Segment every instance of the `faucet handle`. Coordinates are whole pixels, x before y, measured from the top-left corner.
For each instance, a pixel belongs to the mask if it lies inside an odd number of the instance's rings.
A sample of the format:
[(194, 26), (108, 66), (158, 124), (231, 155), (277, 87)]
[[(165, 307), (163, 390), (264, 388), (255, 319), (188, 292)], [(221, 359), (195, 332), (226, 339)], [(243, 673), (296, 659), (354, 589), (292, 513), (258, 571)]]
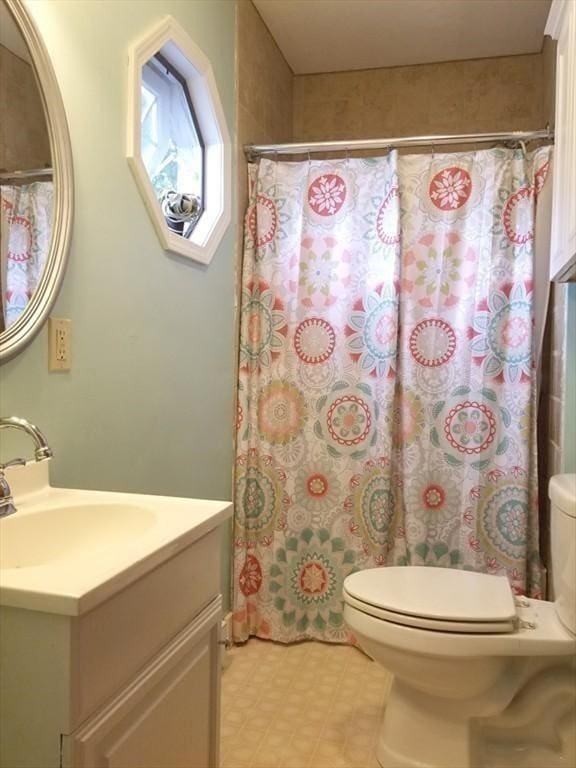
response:
[(0, 463), (0, 471), (2, 471), (11, 466), (20, 465), (24, 465), (26, 464), (26, 460), (21, 458), (16, 458), (4, 463)]
[(17, 511), (14, 502), (11, 490), (7, 480), (4, 474), (4, 469), (3, 465), (0, 465), (0, 518), (5, 517)]

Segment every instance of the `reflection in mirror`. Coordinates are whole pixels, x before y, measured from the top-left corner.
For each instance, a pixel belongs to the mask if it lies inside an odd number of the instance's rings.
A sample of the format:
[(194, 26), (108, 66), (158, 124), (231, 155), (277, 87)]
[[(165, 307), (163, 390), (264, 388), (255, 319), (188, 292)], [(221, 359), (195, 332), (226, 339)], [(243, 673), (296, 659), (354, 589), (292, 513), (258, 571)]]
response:
[(3, 127), (0, 133), (0, 333), (17, 321), (28, 305), (41, 279), (51, 244), (54, 190), (52, 177), (50, 141), (41, 95), (38, 88), (33, 62), (27, 44), (3, 2), (0, 6), (0, 111)]
[(50, 58), (29, 9), (33, 5), (20, 0), (0, 0), (0, 196), (0, 360), (8, 359), (25, 347), (42, 327), (53, 305), (63, 279), (70, 239), (73, 211), (73, 180), (71, 148), (63, 103)]
[(204, 185), (204, 144), (186, 79), (161, 53), (157, 53), (142, 67), (141, 94), (141, 152), (145, 168), (169, 228), (174, 232), (185, 237), (189, 237), (203, 212)]

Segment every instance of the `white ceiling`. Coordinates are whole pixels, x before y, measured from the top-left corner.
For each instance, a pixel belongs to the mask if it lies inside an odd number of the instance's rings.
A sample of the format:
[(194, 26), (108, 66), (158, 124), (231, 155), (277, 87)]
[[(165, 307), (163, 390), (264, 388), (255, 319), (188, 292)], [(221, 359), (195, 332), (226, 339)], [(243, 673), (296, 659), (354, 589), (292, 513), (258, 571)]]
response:
[(295, 74), (301, 74), (384, 67), (530, 53), (541, 51), (544, 29), (551, 0), (252, 0)]

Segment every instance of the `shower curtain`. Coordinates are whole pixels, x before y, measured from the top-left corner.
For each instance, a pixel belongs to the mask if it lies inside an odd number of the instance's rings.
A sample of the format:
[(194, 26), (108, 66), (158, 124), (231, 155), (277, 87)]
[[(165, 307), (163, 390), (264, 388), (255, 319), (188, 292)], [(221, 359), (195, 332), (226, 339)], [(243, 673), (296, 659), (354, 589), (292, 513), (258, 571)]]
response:
[(344, 643), (351, 639), (343, 621), (341, 592), (344, 578), (355, 570), (386, 565), (419, 565), (460, 568), (508, 576), (515, 592), (540, 596), (543, 576), (538, 549), (533, 272), (535, 215), (538, 197), (549, 173), (551, 150), (498, 149), (470, 153), (402, 156), (289, 163), (264, 160), (250, 168), (250, 204), (246, 215), (240, 327), (234, 537), (234, 638), (240, 642), (252, 634), (284, 642), (308, 638)]
[(0, 283), (5, 327), (11, 326), (25, 309), (41, 278), (51, 242), (53, 197), (53, 182), (37, 182), (19, 186), (0, 186)]

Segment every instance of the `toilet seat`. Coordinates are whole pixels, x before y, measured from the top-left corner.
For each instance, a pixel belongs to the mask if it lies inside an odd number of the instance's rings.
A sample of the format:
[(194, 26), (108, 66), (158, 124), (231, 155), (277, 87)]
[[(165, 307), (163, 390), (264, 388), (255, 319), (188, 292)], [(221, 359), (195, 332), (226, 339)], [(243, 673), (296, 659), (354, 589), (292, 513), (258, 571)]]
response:
[(369, 639), (375, 643), (406, 652), (426, 655), (452, 657), (495, 656), (563, 656), (576, 654), (576, 637), (563, 627), (557, 616), (554, 603), (527, 598), (527, 607), (518, 607), (518, 615), (521, 621), (516, 632), (498, 633), (432, 631), (378, 618), (352, 605), (345, 595), (344, 610), (345, 620), (355, 634)]
[(370, 569), (353, 574), (346, 578), (343, 590), (345, 601), (355, 608), (376, 618), (419, 629), (458, 633), (485, 634), (513, 633), (517, 630), (519, 622), (512, 592), (507, 577), (489, 575), (453, 569), (414, 566)]
[(382, 620), (420, 629), (447, 632), (477, 634), (475, 633), (490, 634), (508, 633), (516, 631), (518, 623), (517, 617), (507, 622), (470, 622), (446, 620), (438, 620), (389, 611), (358, 600), (344, 590), (345, 601), (351, 606), (371, 616)]

